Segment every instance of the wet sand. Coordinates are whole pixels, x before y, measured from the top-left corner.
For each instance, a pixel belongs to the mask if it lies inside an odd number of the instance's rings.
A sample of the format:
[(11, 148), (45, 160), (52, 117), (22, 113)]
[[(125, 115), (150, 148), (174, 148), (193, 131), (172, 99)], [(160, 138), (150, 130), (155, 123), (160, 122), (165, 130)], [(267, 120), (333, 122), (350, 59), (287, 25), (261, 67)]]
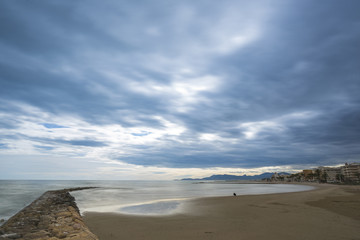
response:
[(92, 232), (96, 234), (100, 240), (121, 239), (143, 240), (150, 239), (223, 239), (264, 239), (269, 240), (274, 239), (278, 240), (287, 239), (295, 240), (314, 239), (360, 239), (360, 186), (342, 186), (322, 184), (316, 185), (317, 189), (304, 192), (226, 197), (205, 198), (188, 201), (187, 206), (187, 211), (182, 214), (167, 216), (137, 216), (107, 213), (86, 213), (84, 217), (85, 222)]

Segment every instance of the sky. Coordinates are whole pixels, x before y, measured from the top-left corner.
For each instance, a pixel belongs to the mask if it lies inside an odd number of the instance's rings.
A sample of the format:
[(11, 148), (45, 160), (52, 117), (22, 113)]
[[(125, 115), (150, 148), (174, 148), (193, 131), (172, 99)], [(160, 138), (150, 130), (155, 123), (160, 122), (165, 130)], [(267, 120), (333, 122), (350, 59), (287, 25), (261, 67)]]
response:
[(4, 0), (0, 2), (0, 179), (116, 179), (165, 180), (208, 176), (215, 174), (253, 175), (265, 172), (283, 171), (292, 172), (318, 166), (331, 166), (360, 161), (360, 17), (358, 0), (256, 0), (193, 1), (187, 0), (168, 0), (50, 1)]

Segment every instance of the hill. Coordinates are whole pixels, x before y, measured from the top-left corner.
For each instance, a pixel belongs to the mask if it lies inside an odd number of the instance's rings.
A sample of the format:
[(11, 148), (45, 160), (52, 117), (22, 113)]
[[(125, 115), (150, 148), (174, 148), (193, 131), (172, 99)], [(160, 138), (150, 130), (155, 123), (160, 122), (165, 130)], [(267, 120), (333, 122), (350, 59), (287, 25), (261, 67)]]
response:
[[(201, 178), (185, 178), (180, 180), (260, 180), (266, 178), (271, 178), (271, 177), (274, 173), (267, 172), (259, 175), (255, 175), (249, 176), (245, 174), (243, 175), (230, 175), (226, 174), (220, 175), (213, 175), (209, 177)], [(291, 175), (288, 173), (284, 172), (280, 172), (279, 175)]]

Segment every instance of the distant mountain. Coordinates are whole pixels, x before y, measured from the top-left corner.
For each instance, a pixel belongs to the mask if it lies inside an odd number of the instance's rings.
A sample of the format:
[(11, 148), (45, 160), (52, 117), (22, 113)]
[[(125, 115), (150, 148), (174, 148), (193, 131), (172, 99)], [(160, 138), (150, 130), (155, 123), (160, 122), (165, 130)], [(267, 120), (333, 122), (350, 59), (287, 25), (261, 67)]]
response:
[[(274, 173), (267, 172), (259, 175), (247, 176), (246, 174), (241, 176), (237, 175), (230, 175), (226, 174), (222, 175), (211, 175), (213, 176), (198, 179), (188, 178), (180, 179), (183, 180), (260, 180), (266, 178), (271, 178), (271, 177)], [(284, 172), (280, 172), (279, 175), (291, 175), (288, 173)]]

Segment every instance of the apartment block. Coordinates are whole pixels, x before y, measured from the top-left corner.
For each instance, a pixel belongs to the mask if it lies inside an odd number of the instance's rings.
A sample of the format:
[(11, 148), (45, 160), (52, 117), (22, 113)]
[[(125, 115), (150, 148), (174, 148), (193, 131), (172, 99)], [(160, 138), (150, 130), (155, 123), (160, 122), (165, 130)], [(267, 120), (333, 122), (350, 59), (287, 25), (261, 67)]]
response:
[(346, 181), (353, 181), (357, 182), (360, 181), (360, 163), (350, 163), (352, 164), (345, 163), (345, 166), (342, 167), (342, 174), (343, 174)]

